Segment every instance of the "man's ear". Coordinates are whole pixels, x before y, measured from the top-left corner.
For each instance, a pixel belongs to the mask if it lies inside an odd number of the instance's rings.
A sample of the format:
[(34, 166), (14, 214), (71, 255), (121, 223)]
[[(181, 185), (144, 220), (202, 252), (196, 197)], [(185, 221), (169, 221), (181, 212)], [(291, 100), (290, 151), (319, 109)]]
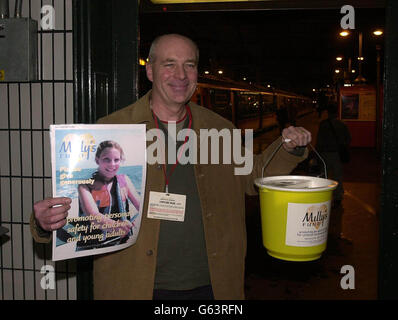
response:
[(146, 71), (147, 77), (152, 83), (153, 81), (153, 70), (152, 65), (151, 63), (147, 63), (146, 66)]

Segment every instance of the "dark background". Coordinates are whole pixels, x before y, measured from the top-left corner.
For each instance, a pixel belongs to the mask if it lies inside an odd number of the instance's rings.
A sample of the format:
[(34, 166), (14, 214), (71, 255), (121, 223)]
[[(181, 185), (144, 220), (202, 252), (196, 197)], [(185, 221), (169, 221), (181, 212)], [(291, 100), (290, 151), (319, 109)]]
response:
[[(250, 81), (266, 85), (269, 84), (276, 88), (311, 95), (313, 87), (317, 89), (334, 83), (336, 77), (334, 70), (339, 67), (348, 67), (347, 58), (352, 57), (352, 68), (358, 72), (357, 62), (358, 50), (358, 33), (363, 32), (363, 54), (365, 58), (362, 73), (369, 83), (374, 83), (376, 79), (376, 44), (380, 44), (383, 51), (385, 36), (377, 38), (371, 32), (376, 28), (383, 28), (385, 23), (385, 8), (355, 8), (355, 30), (346, 38), (339, 37), (340, 22), (344, 15), (340, 13), (340, 8), (315, 10), (310, 9), (294, 10), (277, 10), (207, 11), (194, 12), (170, 11), (165, 6), (162, 11), (154, 12), (141, 11), (139, 18), (140, 31), (140, 58), (146, 59), (150, 44), (155, 36), (167, 33), (179, 33), (190, 37), (198, 44), (200, 51), (199, 70), (201, 74), (207, 69), (215, 76), (218, 69), (222, 69), (225, 76), (239, 81), (245, 77)], [(148, 82), (141, 66), (140, 81), (144, 87)], [(335, 61), (338, 54), (346, 58), (341, 62)]]

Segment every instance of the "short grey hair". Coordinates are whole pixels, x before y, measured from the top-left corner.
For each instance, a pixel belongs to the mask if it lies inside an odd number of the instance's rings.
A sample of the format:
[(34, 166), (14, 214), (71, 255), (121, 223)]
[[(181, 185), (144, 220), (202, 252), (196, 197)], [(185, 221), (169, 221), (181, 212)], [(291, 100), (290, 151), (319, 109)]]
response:
[(150, 47), (149, 53), (148, 56), (148, 63), (154, 63), (156, 59), (156, 49), (159, 42), (163, 38), (171, 36), (186, 40), (187, 41), (192, 44), (196, 52), (196, 61), (198, 64), (199, 60), (199, 49), (195, 42), (189, 38), (185, 36), (178, 34), (163, 34), (165, 35), (158, 36), (154, 39)]

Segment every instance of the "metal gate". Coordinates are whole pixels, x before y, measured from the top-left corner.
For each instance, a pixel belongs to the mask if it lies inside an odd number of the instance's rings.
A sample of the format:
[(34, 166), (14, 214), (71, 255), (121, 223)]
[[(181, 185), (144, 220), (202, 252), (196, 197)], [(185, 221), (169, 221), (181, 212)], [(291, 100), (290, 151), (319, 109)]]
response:
[[(8, 233), (0, 238), (0, 300), (17, 299), (58, 299), (76, 299), (76, 260), (68, 260), (55, 263), (51, 261), (51, 245), (36, 244), (30, 235), (29, 222), (33, 202), (52, 195), (49, 132), (49, 124), (73, 123), (74, 96), (73, 85), (73, 59), (72, 0), (24, 0), (22, 7), (22, 17), (28, 17), (38, 21), (38, 80), (27, 82), (14, 82), (0, 81), (0, 141), (1, 145), (0, 160), (1, 165), (0, 178), (0, 225), (9, 229)], [(54, 28), (43, 27), (41, 20), (47, 15), (53, 13)], [(9, 0), (10, 18), (14, 15), (15, 0)], [(48, 8), (54, 9), (49, 13)]]

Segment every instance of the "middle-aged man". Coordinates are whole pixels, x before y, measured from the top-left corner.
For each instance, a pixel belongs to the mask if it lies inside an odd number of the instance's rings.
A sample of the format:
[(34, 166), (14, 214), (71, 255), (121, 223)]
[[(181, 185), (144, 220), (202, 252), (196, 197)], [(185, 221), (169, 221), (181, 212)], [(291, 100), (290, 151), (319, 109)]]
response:
[[(255, 178), (260, 177), (263, 165), (279, 143), (279, 138), (260, 155), (254, 156), (252, 172), (246, 175), (235, 175), (236, 164), (189, 163), (185, 164), (148, 164), (143, 213), (140, 233), (135, 245), (123, 250), (94, 257), (94, 299), (244, 299), (244, 271), (246, 250), (245, 193), (255, 195), (256, 191), (253, 182)], [(201, 129), (235, 129), (232, 123), (209, 110), (189, 101), (196, 87), (197, 81), (199, 53), (194, 41), (177, 34), (169, 34), (156, 38), (152, 44), (146, 69), (148, 79), (153, 83), (152, 90), (135, 103), (100, 120), (103, 124), (146, 124), (148, 130), (158, 128), (168, 135), (168, 123), (173, 123), (177, 132), (183, 128), (192, 128), (199, 138)], [(51, 232), (65, 225), (70, 198), (49, 198), (35, 203), (31, 221), (32, 234), (37, 242), (51, 242)], [(282, 131), (283, 137), (292, 141), (283, 144), (265, 170), (265, 175), (288, 174), (306, 155), (305, 147), (311, 140), (311, 133), (302, 128), (289, 127)], [(170, 193), (186, 195), (185, 221), (177, 222), (148, 218), (147, 214), (150, 191), (162, 192), (166, 190)]]

